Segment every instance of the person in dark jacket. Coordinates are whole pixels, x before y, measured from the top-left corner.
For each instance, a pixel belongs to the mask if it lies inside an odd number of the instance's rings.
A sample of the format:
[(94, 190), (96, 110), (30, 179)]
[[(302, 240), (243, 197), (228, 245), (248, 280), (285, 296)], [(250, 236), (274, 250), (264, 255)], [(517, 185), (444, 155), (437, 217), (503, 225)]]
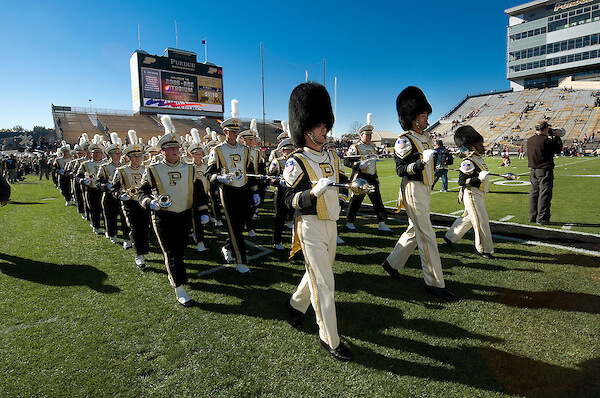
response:
[(554, 155), (560, 152), (562, 147), (562, 141), (560, 137), (565, 134), (563, 129), (552, 129), (547, 121), (541, 121), (536, 126), (536, 133), (527, 140), (527, 147), (528, 165), (530, 169), (530, 178), (531, 186), (529, 200), (529, 222), (535, 222), (539, 225), (543, 225), (549, 222), (550, 218), (550, 206), (552, 197), (553, 185)]

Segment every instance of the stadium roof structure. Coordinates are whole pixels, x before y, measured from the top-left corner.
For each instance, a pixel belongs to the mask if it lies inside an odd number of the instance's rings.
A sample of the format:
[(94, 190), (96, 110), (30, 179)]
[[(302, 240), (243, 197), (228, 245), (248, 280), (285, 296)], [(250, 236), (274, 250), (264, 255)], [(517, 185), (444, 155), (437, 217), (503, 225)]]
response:
[(549, 2), (549, 0), (536, 0), (527, 3), (510, 8), (505, 10), (505, 13), (509, 15), (514, 15), (522, 13), (527, 11), (530, 10), (538, 8), (542, 5)]

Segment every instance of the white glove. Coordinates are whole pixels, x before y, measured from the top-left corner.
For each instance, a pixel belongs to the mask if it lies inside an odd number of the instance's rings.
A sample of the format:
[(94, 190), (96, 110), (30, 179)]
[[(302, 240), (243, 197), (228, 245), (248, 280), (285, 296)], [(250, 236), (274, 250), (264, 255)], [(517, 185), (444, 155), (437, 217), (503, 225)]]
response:
[(312, 188), (311, 193), (316, 197), (320, 197), (334, 181), (328, 178), (320, 178), (314, 187)]
[(217, 181), (221, 183), (226, 185), (230, 185), (233, 180), (232, 176), (230, 174), (227, 174), (223, 175), (218, 175), (217, 177)]
[(119, 199), (122, 201), (126, 201), (130, 199), (131, 199), (130, 195), (129, 195), (125, 193), (119, 196)]
[(482, 181), (491, 173), (488, 171), (481, 171), (478, 176), (479, 180)]
[(252, 195), (253, 205), (254, 206), (258, 206), (260, 202), (260, 198), (259, 194), (256, 194), (256, 193)]
[(149, 204), (149, 208), (154, 211), (156, 211), (160, 210), (160, 206), (157, 199), (152, 199), (150, 203)]
[(90, 184), (90, 179), (88, 179), (87, 177), (83, 179), (83, 183), (87, 186), (91, 185)]
[(369, 160), (364, 160), (360, 162), (359, 163), (359, 168), (362, 170), (366, 169), (369, 165)]
[(210, 219), (208, 215), (202, 215), (200, 218), (201, 224), (203, 225), (208, 223)]
[(64, 169), (59, 169), (58, 173), (61, 175), (64, 175), (65, 171)]
[(423, 163), (428, 164), (433, 157), (434, 153), (435, 155), (435, 150), (431, 149), (427, 149), (423, 151)]

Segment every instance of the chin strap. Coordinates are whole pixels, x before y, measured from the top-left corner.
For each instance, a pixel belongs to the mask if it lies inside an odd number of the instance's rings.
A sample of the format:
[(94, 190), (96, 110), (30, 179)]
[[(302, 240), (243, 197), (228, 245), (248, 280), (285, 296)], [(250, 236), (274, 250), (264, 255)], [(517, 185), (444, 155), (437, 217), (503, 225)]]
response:
[(307, 134), (311, 141), (315, 144), (320, 146), (324, 146), (326, 144), (327, 140), (324, 141), (326, 142), (320, 142), (316, 140), (312, 132), (308, 132)]

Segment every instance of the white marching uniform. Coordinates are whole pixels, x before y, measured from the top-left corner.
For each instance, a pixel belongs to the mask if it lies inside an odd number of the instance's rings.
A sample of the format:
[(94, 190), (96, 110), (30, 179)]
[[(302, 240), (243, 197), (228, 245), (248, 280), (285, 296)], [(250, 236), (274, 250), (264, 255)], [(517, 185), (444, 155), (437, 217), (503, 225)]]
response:
[(489, 176), (486, 176), (483, 181), (479, 180), (478, 176), (481, 171), (487, 171), (488, 167), (482, 158), (478, 154), (474, 153), (464, 160), (460, 166), (459, 184), (462, 186), (459, 198), (464, 203), (465, 209), (464, 213), (458, 218), (455, 221), (447, 232), (445, 237), (454, 243), (458, 242), (472, 227), (474, 230), (476, 250), (480, 253), (493, 253), (493, 243), (488, 214), (485, 205), (485, 195), (489, 190)]
[(397, 270), (403, 268), (414, 249), (418, 247), (425, 283), (429, 286), (445, 288), (445, 284), (435, 232), (431, 223), (430, 216), (431, 187), (434, 176), (434, 166), (432, 161), (425, 165), (422, 171), (418, 171), (418, 164), (422, 159), (424, 150), (433, 148), (433, 142), (430, 136), (425, 132), (421, 134), (411, 130), (400, 134), (395, 145), (396, 172), (402, 179), (401, 186), (399, 191), (398, 206), (404, 207), (408, 215), (408, 226), (406, 230), (401, 236), (387, 260), (391, 267)]
[(330, 186), (321, 197), (311, 198), (310, 191), (320, 178), (331, 178), (338, 182), (346, 182), (347, 179), (340, 165), (339, 157), (332, 151), (325, 149), (321, 152), (305, 147), (302, 151), (295, 154), (287, 160), (283, 174), (288, 188), (286, 195), (286, 205), (295, 209), (295, 235), (293, 245), (293, 253), (300, 247), (304, 255), (306, 271), (290, 301), (292, 307), (304, 314), (311, 304), (315, 312), (320, 338), (334, 349), (340, 344), (334, 298), (335, 284), (332, 266), (335, 258), (337, 242), (337, 222), (340, 212), (338, 189)]

